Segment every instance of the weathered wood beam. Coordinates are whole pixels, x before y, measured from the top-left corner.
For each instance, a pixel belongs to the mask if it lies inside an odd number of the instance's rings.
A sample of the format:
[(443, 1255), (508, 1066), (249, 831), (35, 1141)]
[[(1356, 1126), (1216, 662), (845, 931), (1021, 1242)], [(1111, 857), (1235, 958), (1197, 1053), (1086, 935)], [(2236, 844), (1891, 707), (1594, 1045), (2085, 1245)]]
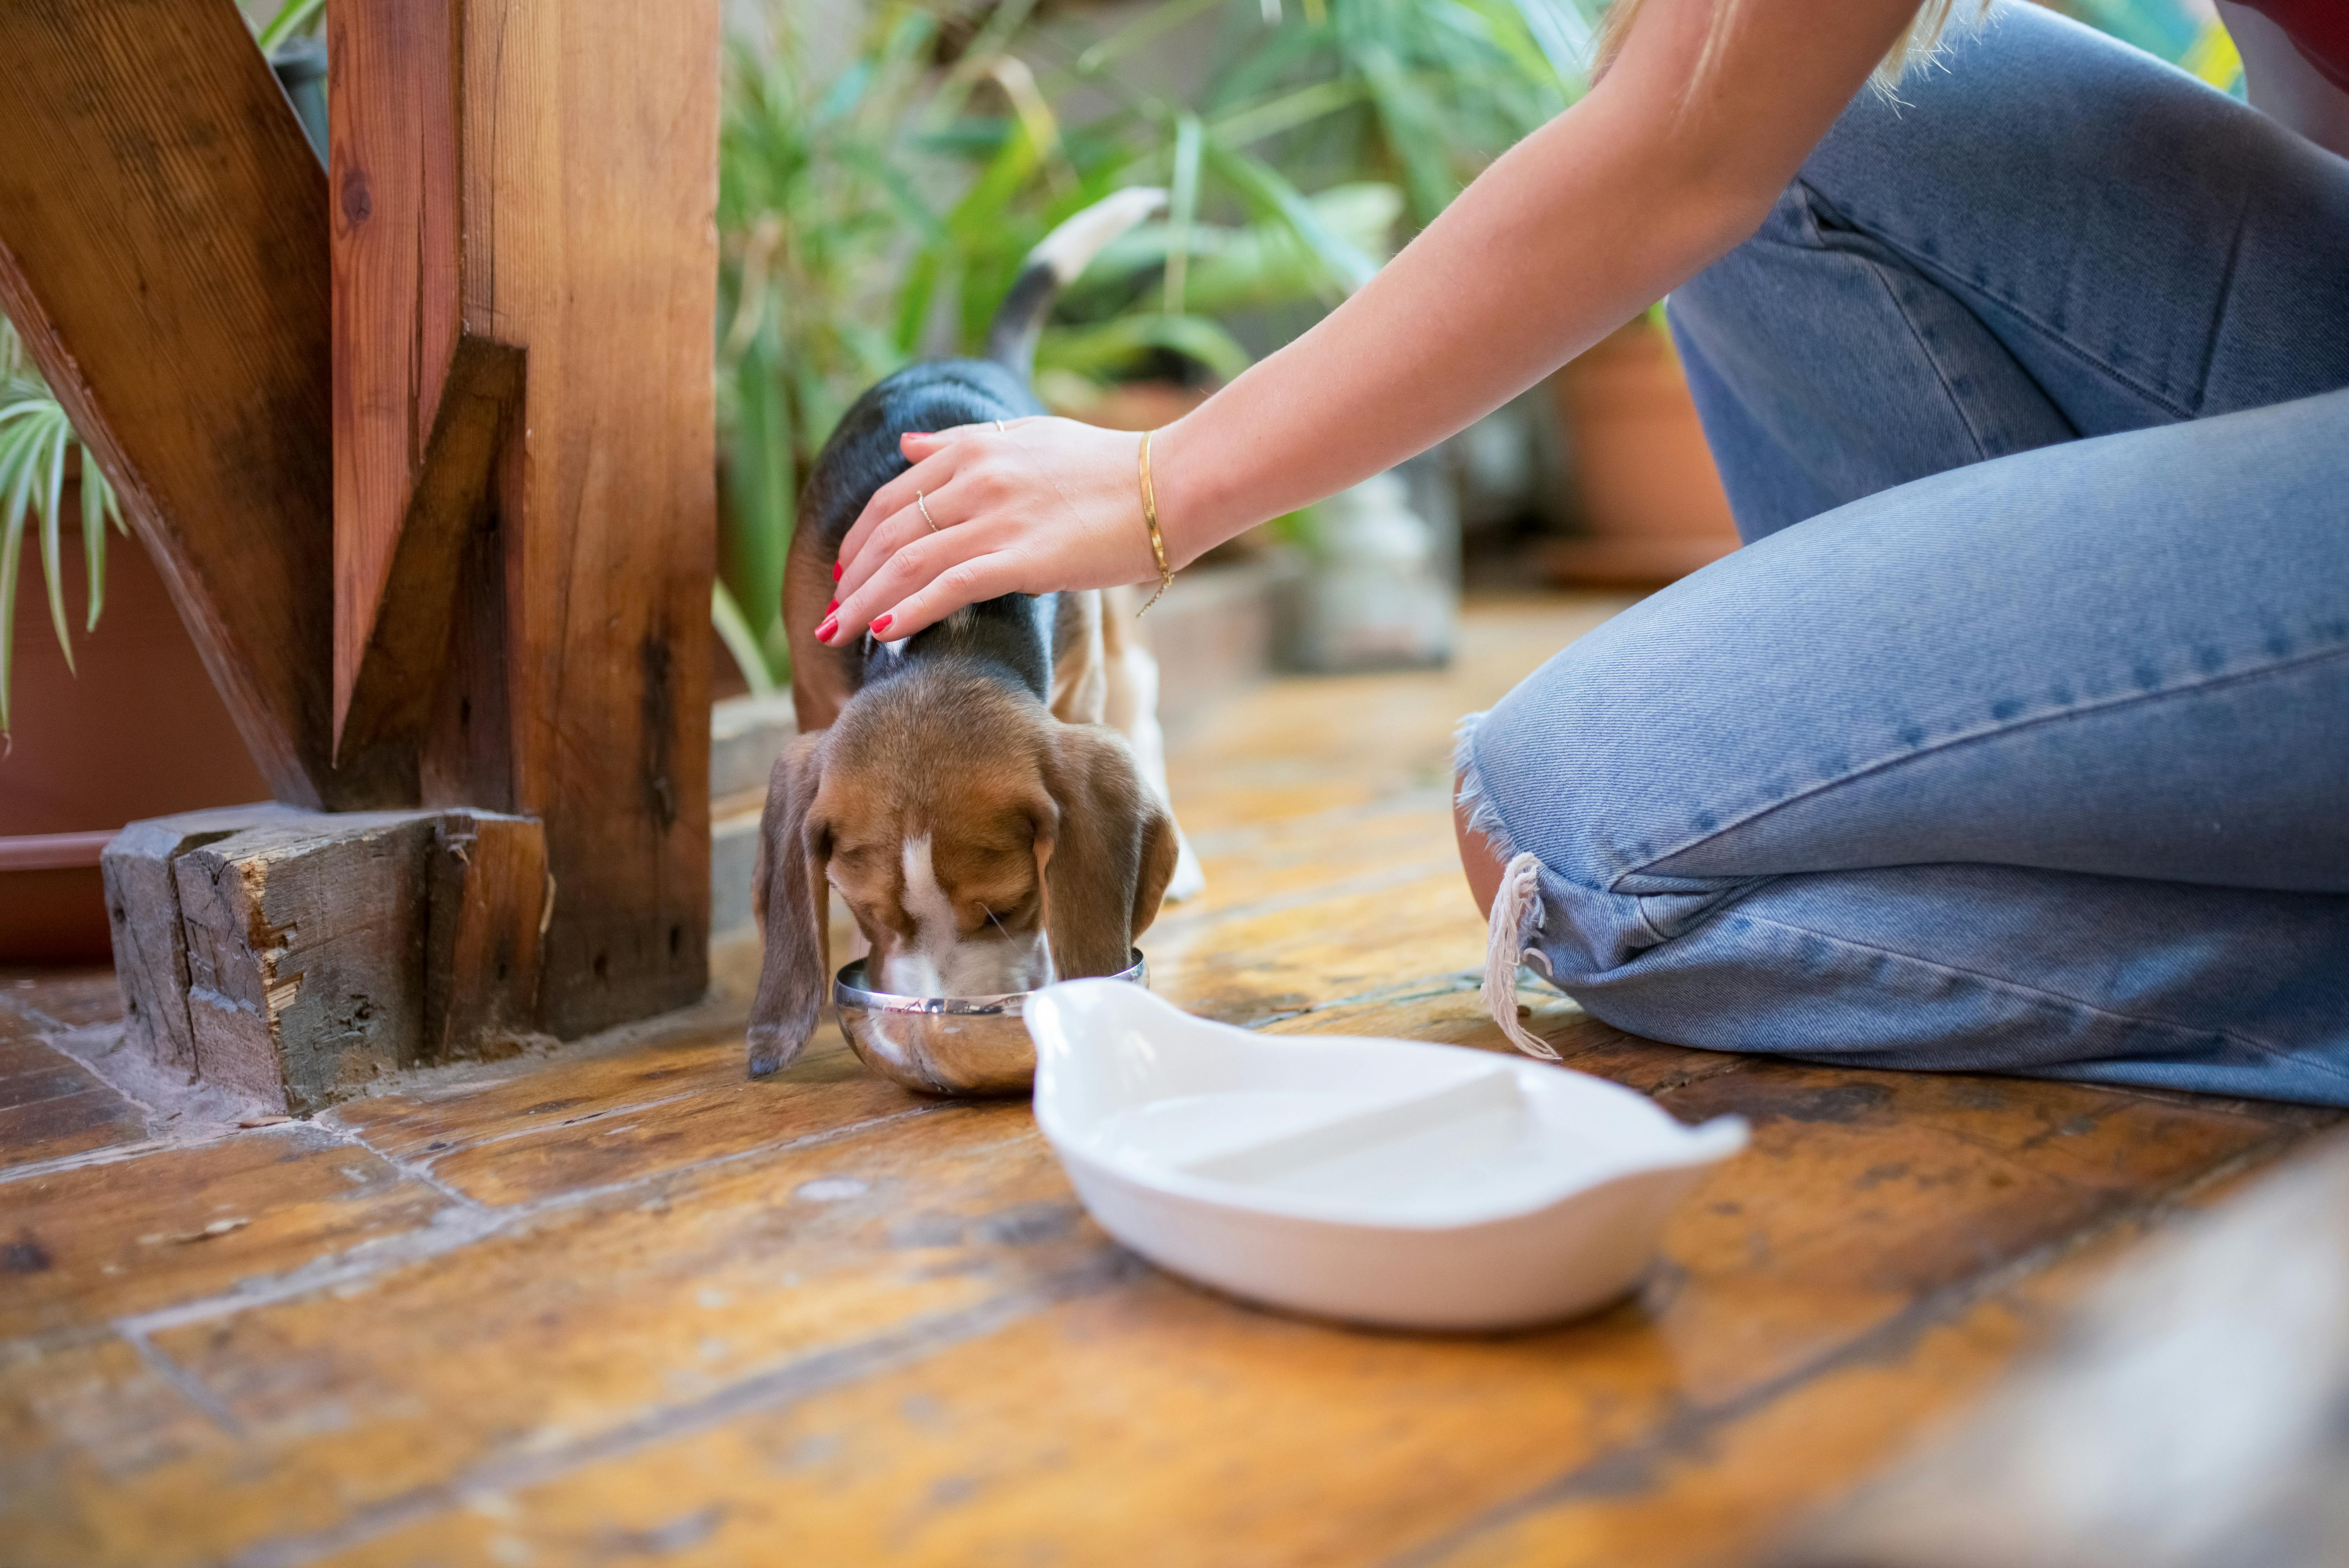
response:
[[(404, 503), (371, 612), (352, 608), (337, 616), (337, 745), (354, 748), (419, 742), (429, 728), (441, 686), (452, 669), (451, 644), (463, 594), (462, 576), (471, 536), (494, 515), (493, 480), (511, 417), (520, 405), (524, 368), (523, 351), (466, 335), (459, 338), (438, 387), (431, 432), (401, 498)], [(364, 637), (348, 686), (344, 685), (341, 634), (355, 628)], [(512, 793), (503, 780), (493, 780), (489, 795), (463, 797), (498, 804)], [(356, 527), (353, 551), (373, 551), (378, 541)], [(337, 505), (338, 542), (354, 512)], [(337, 440), (337, 481), (343, 478), (345, 443)]]
[[(337, 738), (350, 738), (356, 703), (360, 730), (422, 725), (418, 704), (409, 698), (408, 638), (386, 616), (422, 633), (444, 612), (459, 544), (441, 536), (416, 542), (397, 590), (392, 581), (409, 519), (436, 454), (441, 457), (443, 499), (472, 479), (460, 510), (485, 501), (481, 473), (446, 474), (440, 405), (460, 335), (460, 194), (456, 58), (463, 9), (455, 0), (336, 0), (327, 12), (333, 90), (328, 102), (330, 137), (335, 562), (334, 685)], [(357, 691), (364, 668), (376, 690), (363, 699)], [(445, 521), (446, 506), (419, 521)]]
[(696, 1000), (706, 989), (709, 884), (709, 595), (715, 552), (713, 346), (719, 0), (572, 0), (559, 7), (521, 0), (464, 0), (459, 172), (463, 190), (463, 332), (527, 348), (518, 459), (504, 466), (499, 502), (506, 581), (504, 661), (512, 810), (545, 820), (549, 863), (559, 892), (548, 931), (542, 988), (543, 1027), (564, 1037)]
[(569, 1036), (696, 1000), (706, 985), (708, 920), (708, 604), (714, 554), (713, 319), (718, 31), (717, 0), (647, 7), (629, 0), (328, 0), (338, 95), (334, 98), (336, 686), (343, 746), (419, 743), (424, 801), (503, 809), (542, 819), (555, 884), (541, 992), (547, 1028)]
[(412, 747), (334, 752), (331, 404), (326, 183), (274, 78), (230, 0), (22, 0), (0, 5), (0, 96), (9, 124), (0, 141), (0, 303), (117, 487), (248, 748), (279, 799), (304, 806), (361, 807), (412, 800), (417, 772)]

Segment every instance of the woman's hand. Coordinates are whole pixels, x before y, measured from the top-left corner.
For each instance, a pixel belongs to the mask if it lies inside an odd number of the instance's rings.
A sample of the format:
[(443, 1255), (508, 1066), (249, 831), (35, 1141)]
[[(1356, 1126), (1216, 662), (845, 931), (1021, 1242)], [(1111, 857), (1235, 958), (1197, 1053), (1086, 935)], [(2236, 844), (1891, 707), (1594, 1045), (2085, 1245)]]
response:
[(901, 450), (915, 466), (876, 490), (840, 547), (835, 607), (816, 634), (826, 643), (843, 646), (867, 629), (891, 642), (910, 635), (963, 606), (1005, 593), (1096, 588), (1149, 581), (1157, 573), (1141, 505), (1137, 463), (1140, 436), (1054, 418), (1038, 417), (902, 437)]

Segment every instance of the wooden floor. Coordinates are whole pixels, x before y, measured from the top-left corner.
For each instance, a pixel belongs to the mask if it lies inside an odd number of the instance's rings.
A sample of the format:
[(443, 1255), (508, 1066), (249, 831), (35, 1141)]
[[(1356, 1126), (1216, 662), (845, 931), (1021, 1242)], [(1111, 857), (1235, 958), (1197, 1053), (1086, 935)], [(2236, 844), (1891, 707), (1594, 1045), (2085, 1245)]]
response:
[[(929, 1103), (866, 1076), (833, 1032), (780, 1080), (746, 1082), (739, 1029), (753, 956), (737, 953), (698, 1014), (549, 1056), (420, 1078), (305, 1122), (241, 1130), (159, 1125), (46, 1042), (102, 1051), (114, 1001), (107, 975), (19, 977), (0, 994), (0, 1563), (30, 1564), (1006, 1564), (1631, 1565), (1738, 1563), (1975, 1394), (2143, 1232), (2308, 1139), (2333, 1118), (2290, 1108), (2013, 1081), (1840, 1070), (1682, 1050), (1630, 1039), (1552, 1003), (1534, 1021), (1576, 1067), (1637, 1086), (1687, 1119), (1740, 1111), (1756, 1138), (1681, 1211), (1642, 1295), (1585, 1324), (1514, 1336), (1433, 1339), (1341, 1330), (1242, 1307), (1153, 1272), (1087, 1222), (1023, 1106)], [(1526, 599), (1482, 605), (1450, 673), (1277, 684), (1239, 700), (1177, 749), (1174, 789), (1212, 889), (1147, 938), (1158, 989), (1201, 1013), (1271, 1030), (1391, 1033), (1498, 1048), (1472, 988), (1483, 935), (1453, 862), (1445, 796), (1450, 727), (1612, 606)]]

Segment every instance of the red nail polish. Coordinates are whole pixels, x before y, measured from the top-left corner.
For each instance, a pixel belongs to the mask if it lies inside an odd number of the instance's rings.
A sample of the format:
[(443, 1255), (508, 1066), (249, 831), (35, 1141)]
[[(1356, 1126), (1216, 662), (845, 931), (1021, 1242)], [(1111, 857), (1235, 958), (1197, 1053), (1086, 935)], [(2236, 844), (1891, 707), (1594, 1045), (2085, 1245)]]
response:
[(817, 629), (815, 634), (819, 641), (829, 642), (837, 629), (837, 615), (833, 614), (826, 617)]
[(843, 577), (843, 567), (836, 562), (832, 569), (832, 580), (836, 583)]
[(871, 623), (871, 629), (875, 635), (885, 634), (894, 620), (893, 614), (885, 614)]
[(826, 608), (826, 614), (830, 615), (839, 608), (839, 601), (833, 599), (829, 602)]

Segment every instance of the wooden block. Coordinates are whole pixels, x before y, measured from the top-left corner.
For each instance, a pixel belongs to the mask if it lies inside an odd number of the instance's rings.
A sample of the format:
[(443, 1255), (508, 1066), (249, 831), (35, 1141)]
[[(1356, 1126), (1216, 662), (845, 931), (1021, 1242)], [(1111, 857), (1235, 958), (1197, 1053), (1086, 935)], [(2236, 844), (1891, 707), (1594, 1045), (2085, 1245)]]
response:
[(0, 5), (0, 93), (13, 129), (0, 142), (0, 304), (119, 491), (244, 741), (278, 799), (305, 806), (360, 807), (412, 801), (417, 782), (413, 753), (347, 752), (336, 761), (332, 746), (333, 555), (326, 181), (281, 88), (229, 0), (63, 0)]
[(136, 823), (109, 846), (105, 861), (131, 1044), (160, 1068), (293, 1112), (310, 1113), (400, 1068), (481, 1054), (535, 1028), (540, 944), (550, 894), (539, 824), (491, 813), (439, 811), (320, 814), (266, 805)]
[(204, 1078), (296, 1112), (312, 1112), (421, 1057), (429, 856), (439, 823), (436, 813), (385, 812), (309, 818), (251, 830), (192, 850), (171, 862), (188, 964), (187, 1003), (198, 1071)]
[(198, 1069), (188, 1006), (188, 964), (172, 862), (181, 855), (250, 827), (280, 819), (286, 809), (266, 802), (250, 806), (223, 808), (131, 823), (107, 846), (101, 863), (126, 1032), (132, 1046), (160, 1067), (194, 1078)]
[(535, 820), (483, 812), (450, 813), (436, 823), (429, 861), (428, 952), (420, 1057), (434, 1062), (510, 1055), (536, 1029), (542, 943), (554, 893), (546, 868), (544, 830)]

